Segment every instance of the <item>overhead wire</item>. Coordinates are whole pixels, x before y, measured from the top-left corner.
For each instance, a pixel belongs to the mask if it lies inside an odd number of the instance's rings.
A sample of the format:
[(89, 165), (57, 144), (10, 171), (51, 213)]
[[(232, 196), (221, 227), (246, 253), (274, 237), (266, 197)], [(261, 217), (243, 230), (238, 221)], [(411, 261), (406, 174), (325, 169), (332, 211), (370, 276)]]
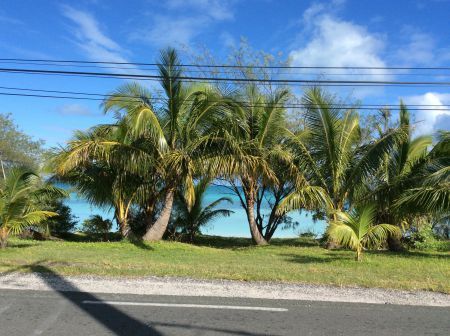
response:
[[(10, 90), (32, 92), (40, 92), (43, 94), (33, 93), (0, 92), (0, 95), (5, 96), (33, 97), (38, 98), (65, 99), (96, 101), (103, 101), (108, 98), (113, 98), (117, 101), (122, 102), (130, 102), (137, 98), (143, 98), (138, 96), (109, 94), (54, 90), (23, 88), (0, 86), (0, 90)], [(369, 110), (378, 110), (383, 109), (398, 110), (402, 107), (398, 105), (364, 104), (356, 104), (352, 105), (346, 104), (332, 104), (332, 107), (346, 109)], [(298, 103), (291, 103), (270, 105), (267, 103), (257, 103), (249, 104), (248, 102), (238, 101), (237, 99), (236, 103), (242, 103), (249, 107), (264, 107), (269, 106), (292, 109), (301, 108), (307, 108), (313, 106), (312, 104)], [(426, 104), (417, 104), (413, 105), (408, 105), (408, 110), (425, 111), (433, 111), (437, 110), (442, 111), (450, 111), (450, 105)], [(155, 97), (148, 98), (144, 98), (154, 103), (167, 101), (163, 98)], [(191, 103), (196, 99), (190, 99)], [(214, 103), (218, 101), (210, 101)]]
[[(179, 76), (176, 78), (183, 81), (206, 82), (248, 83), (264, 83), (290, 85), (294, 84), (305, 85), (349, 86), (385, 86), (410, 85), (414, 86), (418, 85), (435, 86), (450, 86), (450, 81), (399, 81), (377, 80), (348, 80), (304, 79), (277, 79), (255, 78), (236, 78), (187, 76)], [(119, 73), (99, 72), (77, 71), (50, 70), (44, 69), (3, 68), (0, 68), (0, 72), (10, 73), (31, 74), (41, 74), (77, 76), (107, 77), (133, 79), (159, 80), (163, 78), (161, 75), (156, 75), (129, 73), (130, 74)]]
[[(317, 76), (411, 76), (422, 77), (426, 76), (441, 77), (450, 77), (450, 73), (410, 73), (402, 72), (398, 73), (388, 72), (381, 73), (373, 72), (353, 73), (345, 72), (338, 73), (334, 72), (304, 72), (292, 71), (291, 67), (288, 69), (277, 69), (288, 72), (277, 72), (276, 75), (284, 74), (285, 75), (294, 75)], [(110, 69), (129, 70), (152, 71), (159, 71), (155, 64), (153, 68), (146, 68), (122, 65), (123, 66), (110, 66), (90, 64), (88, 65), (84, 64), (68, 63), (43, 62), (11, 61), (0, 60), (0, 64), (38, 65), (36, 66), (50, 66), (80, 68), (89, 68)], [(231, 75), (242, 74), (242, 72), (238, 72), (234, 70), (221, 71), (217, 70), (212, 70), (212, 74), (226, 74)], [(183, 69), (183, 72), (188, 73), (204, 73), (208, 70), (200, 69), (203, 67), (198, 65), (198, 69), (190, 70), (192, 69)], [(261, 68), (256, 74), (261, 73)]]
[[(450, 70), (450, 67), (443, 66), (439, 67), (434, 67), (430, 66), (422, 67), (392, 66), (314, 66), (274, 65), (244, 65), (214, 64), (181, 64), (181, 66), (186, 67), (224, 68), (258, 69), (354, 69), (399, 70)], [(41, 59), (11, 58), (0, 58), (0, 61), (18, 61), (41, 62), (68, 63), (93, 64), (105, 64), (128, 65), (137, 65), (158, 66), (158, 63), (132, 62), (102, 61), (69, 60)]]

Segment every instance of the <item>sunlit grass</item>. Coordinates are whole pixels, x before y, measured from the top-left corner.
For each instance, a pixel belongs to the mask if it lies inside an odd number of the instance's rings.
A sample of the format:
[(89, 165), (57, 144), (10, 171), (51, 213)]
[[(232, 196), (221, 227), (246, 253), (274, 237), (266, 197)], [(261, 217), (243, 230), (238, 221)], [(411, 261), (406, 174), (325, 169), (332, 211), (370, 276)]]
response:
[(187, 277), (203, 279), (228, 279), (248, 281), (274, 281), (345, 286), (356, 286), (438, 291), (450, 293), (450, 252), (413, 252), (401, 253), (379, 252), (366, 252), (363, 256), (363, 262), (355, 262), (353, 251), (330, 251), (316, 245), (314, 241), (297, 239), (275, 240), (272, 245), (263, 247), (251, 246), (249, 241), (245, 239), (204, 237), (195, 245), (166, 241), (150, 244), (134, 244), (127, 242), (70, 242), (21, 240), (13, 239), (7, 249), (0, 251), (0, 271), (32, 271), (34, 265), (40, 264), (58, 273), (66, 275), (145, 276), (149, 275)]

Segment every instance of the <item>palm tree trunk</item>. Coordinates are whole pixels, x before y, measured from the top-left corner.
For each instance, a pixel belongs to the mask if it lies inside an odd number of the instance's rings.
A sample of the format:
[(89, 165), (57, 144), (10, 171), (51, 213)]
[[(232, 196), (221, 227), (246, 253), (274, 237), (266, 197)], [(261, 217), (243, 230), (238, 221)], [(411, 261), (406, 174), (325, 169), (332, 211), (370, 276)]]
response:
[(357, 249), (356, 253), (356, 257), (355, 259), (356, 261), (360, 261), (362, 260), (361, 253), (361, 247), (358, 246)]
[(128, 224), (126, 222), (124, 223), (119, 223), (120, 231), (123, 238), (129, 238), (132, 233), (130, 228)]
[(5, 249), (7, 245), (8, 232), (7, 231), (4, 227), (0, 229), (0, 247), (1, 249)]
[(119, 228), (122, 238), (128, 238), (131, 232), (131, 230), (128, 224), (127, 218), (124, 215), (120, 208), (116, 208), (115, 214), (115, 218), (119, 227)]
[(191, 228), (189, 234), (189, 242), (192, 243), (194, 242), (195, 234), (195, 229), (193, 228)]
[(252, 239), (256, 245), (267, 245), (268, 243), (264, 238), (258, 228), (257, 224), (255, 220), (254, 211), (255, 200), (254, 199), (254, 193), (252, 187), (250, 187), (246, 192), (244, 191), (245, 192), (247, 209), (246, 209), (249, 226)]
[(3, 160), (0, 159), (0, 163), (3, 177), (4, 181), (6, 179), (6, 175), (4, 167)]
[(169, 189), (166, 194), (165, 198), (165, 202), (163, 208), (159, 217), (151, 227), (147, 229), (147, 232), (143, 235), (143, 240), (148, 241), (157, 241), (161, 240), (163, 236), (166, 231), (170, 218), (174, 199), (174, 189)]

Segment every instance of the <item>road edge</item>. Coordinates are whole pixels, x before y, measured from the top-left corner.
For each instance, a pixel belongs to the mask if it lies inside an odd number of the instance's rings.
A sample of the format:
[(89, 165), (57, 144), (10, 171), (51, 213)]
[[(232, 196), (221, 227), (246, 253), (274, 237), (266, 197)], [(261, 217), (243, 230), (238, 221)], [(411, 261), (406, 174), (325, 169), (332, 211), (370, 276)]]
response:
[(190, 296), (266, 299), (362, 303), (450, 307), (450, 294), (422, 291), (407, 291), (390, 289), (351, 287), (339, 287), (319, 285), (266, 282), (247, 282), (231, 280), (201, 280), (186, 278), (164, 277), (149, 277), (123, 278), (92, 276), (62, 276), (57, 274), (41, 273), (27, 273), (14, 272), (0, 274), (0, 289), (71, 291), (112, 294), (163, 295)]

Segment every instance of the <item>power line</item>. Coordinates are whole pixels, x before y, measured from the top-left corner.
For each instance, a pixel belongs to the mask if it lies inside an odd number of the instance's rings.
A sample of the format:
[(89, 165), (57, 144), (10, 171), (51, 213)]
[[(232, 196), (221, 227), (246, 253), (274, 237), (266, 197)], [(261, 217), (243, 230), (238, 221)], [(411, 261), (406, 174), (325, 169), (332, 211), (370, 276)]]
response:
[[(28, 97), (37, 98), (60, 99), (80, 100), (95, 101), (104, 101), (105, 97), (103, 98), (88, 97), (72, 96), (67, 96), (44, 94), (13, 93), (9, 92), (0, 92), (0, 96), (9, 96)], [(367, 110), (376, 110), (383, 109), (388, 107), (385, 105), (360, 105), (362, 106), (354, 105), (356, 106), (348, 105), (340, 105), (336, 104), (332, 107), (339, 107), (344, 109)], [(415, 111), (433, 111), (437, 110), (442, 111), (450, 111), (449, 105), (441, 105), (440, 108), (432, 108), (428, 107), (420, 108), (416, 107), (408, 108), (408, 110)], [(275, 107), (285, 108), (290, 109), (300, 109), (310, 107), (315, 105), (308, 104), (304, 104), (300, 103), (298, 104), (293, 104), (275, 105)], [(118, 97), (120, 98), (115, 100), (118, 102), (132, 102), (133, 100), (126, 98), (140, 98), (138, 97), (126, 96)], [(246, 104), (247, 107), (264, 107), (270, 105), (262, 103), (260, 104)], [(396, 105), (389, 105), (389, 110), (400, 110), (400, 107)], [(154, 101), (164, 101), (163, 99), (159, 98), (155, 98)], [(50, 90), (38, 90), (36, 91), (53, 92)], [(446, 106), (446, 109), (441, 107)], [(79, 93), (82, 94), (87, 94), (85, 93)]]
[[(386, 66), (323, 66), (291, 66), (287, 65), (273, 66), (251, 65), (232, 65), (224, 64), (220, 65), (210, 64), (181, 64), (182, 67), (193, 67), (216, 68), (233, 68), (256, 69), (347, 69), (392, 70), (450, 70), (450, 67), (414, 67), (394, 66), (390, 67)], [(160, 63), (130, 62), (98, 61), (70, 60), (40, 59), (5, 58), (4, 58), (0, 58), (0, 61), (38, 62), (70, 63), (91, 64), (108, 64), (125, 65), (148, 66), (158, 66)]]
[[(202, 82), (209, 81), (215, 82), (246, 83), (259, 83), (290, 84), (342, 86), (344, 85), (353, 86), (370, 86), (374, 85), (381, 86), (412, 85), (414, 86), (419, 85), (450, 86), (450, 82), (426, 81), (392, 81), (370, 80), (321, 80), (299, 79), (269, 79), (239, 78), (208, 77), (188, 76), (180, 76), (176, 79), (187, 81), (198, 81)], [(49, 70), (35, 69), (0, 68), (0, 72), (18, 73), (25, 74), (51, 74), (76, 76), (114, 77), (132, 79), (130, 78), (157, 80), (164, 78), (159, 75), (133, 74), (109, 73), (98, 72), (76, 71)]]
[[(403, 73), (405, 72), (397, 73), (388, 72), (380, 73), (369, 72), (357, 73), (353, 73), (345, 72), (347, 73), (324, 72), (293, 72), (292, 69), (283, 69), (290, 71), (286, 72), (278, 72), (277, 75), (283, 74), (294, 75), (317, 76), (412, 76), (421, 77), (425, 76), (442, 77), (450, 77), (450, 73)], [(90, 64), (91, 65), (79, 64), (73, 64), (49, 62), (5, 61), (0, 60), (0, 63), (7, 64), (32, 65), (43, 66), (71, 67), (76, 68), (90, 68), (109, 69), (130, 70), (153, 71), (158, 71), (158, 67), (150, 68), (141, 68), (122, 66), (109, 66)], [(225, 71), (213, 70), (212, 74), (241, 74), (236, 70), (227, 70)], [(191, 70), (185, 69), (184, 72), (189, 73), (205, 73), (206, 70), (197, 69)], [(261, 69), (259, 73), (262, 74)]]
[[(138, 96), (119, 94), (109, 94), (89, 92), (71, 91), (52, 90), (44, 89), (25, 88), (19, 87), (14, 87), (0, 86), (0, 89), (5, 90), (27, 91), (32, 92), (38, 92), (51, 93), (64, 94), (79, 95), (94, 96), (103, 97), (103, 99), (111, 97), (126, 98), (143, 98)], [(341, 104), (335, 103), (329, 105), (347, 108), (369, 107), (382, 108), (398, 108), (399, 106), (397, 103), (396, 105), (390, 104), (365, 104), (361, 105), (357, 104)], [(408, 107), (450, 107), (450, 104), (407, 104)], [(156, 97), (149, 97), (151, 98), (144, 97), (151, 101), (166, 101), (166, 98)], [(283, 106), (308, 106), (307, 104), (301, 103), (291, 103), (282, 105)], [(246, 103), (243, 101), (235, 100), (238, 103)], [(264, 106), (269, 105), (266, 103), (258, 104)], [(193, 98), (187, 101), (195, 101)], [(218, 102), (218, 100), (210, 101), (211, 102)]]

